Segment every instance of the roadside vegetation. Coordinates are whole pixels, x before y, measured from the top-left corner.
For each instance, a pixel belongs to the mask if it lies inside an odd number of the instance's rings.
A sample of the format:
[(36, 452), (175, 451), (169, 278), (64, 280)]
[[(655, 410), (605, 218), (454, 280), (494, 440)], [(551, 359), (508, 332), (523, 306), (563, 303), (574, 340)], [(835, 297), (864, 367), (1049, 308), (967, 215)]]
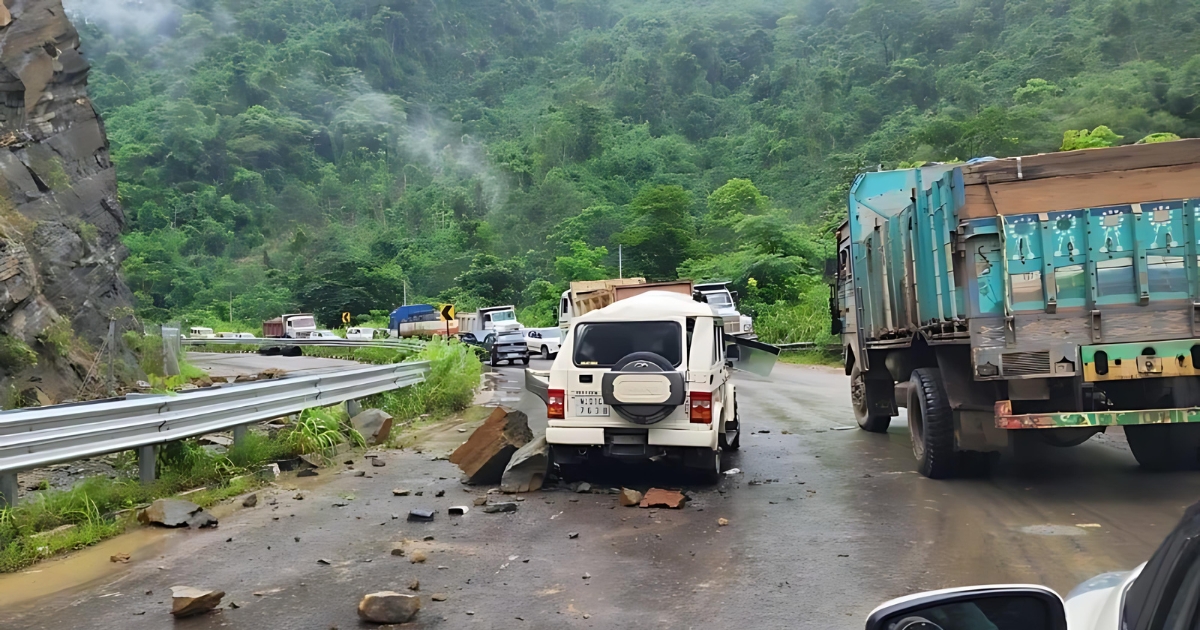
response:
[(363, 401), (364, 407), (376, 407), (388, 412), (398, 420), (408, 420), (427, 414), (431, 418), (440, 418), (464, 410), (471, 404), (475, 389), (480, 385), (481, 363), (477, 354), (472, 347), (453, 341), (448, 342), (440, 339), (432, 339), (422, 351), (413, 356), (412, 360), (426, 360), (430, 362), (430, 373), (425, 381), (417, 385), (379, 394)]
[[(515, 304), (528, 326), (552, 326), (554, 302), (569, 281), (616, 276), (620, 249), (625, 276), (731, 280), (766, 341), (820, 341), (821, 328), (805, 323), (825, 318), (821, 277), (852, 177), (863, 170), (1196, 136), (1200, 129), (1200, 0), (1034, 2), (846, 0), (475, 2), (400, 3), (357, 0), (180, 1), (160, 25), (149, 8), (136, 19), (115, 20), (100, 2), (69, 2), (91, 68), (90, 94), (106, 122), (129, 226), (124, 272), (142, 318), (259, 333), (261, 320), (286, 312), (313, 311), (323, 326), (338, 325), (343, 310), (367, 321), (403, 302), (452, 302), (463, 312), (480, 305)], [(0, 360), (20, 364), (28, 355), (19, 348), (0, 348)]]

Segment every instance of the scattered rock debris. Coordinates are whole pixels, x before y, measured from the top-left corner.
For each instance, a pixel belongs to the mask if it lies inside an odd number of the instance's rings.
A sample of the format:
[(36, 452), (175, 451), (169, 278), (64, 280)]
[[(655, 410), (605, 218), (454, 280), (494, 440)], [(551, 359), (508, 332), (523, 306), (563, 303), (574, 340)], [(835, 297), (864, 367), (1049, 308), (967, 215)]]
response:
[(186, 526), (192, 528), (216, 527), (218, 523), (217, 519), (198, 505), (189, 501), (178, 499), (158, 499), (145, 509), (138, 513), (138, 520), (145, 524), (156, 524), (168, 527), (181, 527)]
[(485, 504), (482, 510), (485, 513), (500, 513), (515, 512), (518, 508), (518, 504), (514, 502), (501, 502), (499, 503)]
[(251, 508), (256, 506), (258, 502), (258, 496), (256, 492), (244, 498), (242, 503), (243, 507), (247, 508)]
[(418, 578), (414, 578), (410, 580), (407, 589), (414, 591), (419, 591), (420, 587), (420, 582)]
[(408, 496), (411, 492), (407, 489), (403, 489), (397, 488), (392, 490), (392, 494), (395, 496)]
[(722, 517), (718, 519), (718, 526), (725, 526), (729, 525), (729, 520), (723, 517)]
[(205, 613), (210, 611), (217, 607), (225, 594), (223, 591), (204, 590), (188, 586), (171, 586), (172, 596), (172, 603), (171, 614), (177, 618), (188, 617)]
[(117, 563), (128, 563), (130, 560), (130, 555), (127, 553), (118, 553), (110, 556), (110, 562)]
[(411, 553), (409, 557), (411, 563), (416, 564), (420, 564), (426, 562), (427, 556), (425, 552), (421, 550), (416, 550)]
[(621, 487), (619, 497), (619, 503), (621, 506), (630, 507), (639, 505), (643, 498), (643, 494), (636, 490)]
[(446, 593), (435, 593), (430, 596), (431, 601), (441, 602), (446, 601), (447, 597)]
[(435, 497), (439, 498), (444, 497), (446, 491), (442, 490), (437, 490), (434, 495)]
[(382, 467), (386, 466), (386, 462), (378, 458), (374, 458), (370, 460), (373, 467)]
[(643, 508), (650, 508), (663, 507), (671, 509), (681, 509), (688, 498), (680, 492), (673, 490), (667, 490), (655, 488), (650, 488), (643, 497), (639, 505)]
[(421, 608), (419, 596), (404, 594), (391, 591), (382, 591), (365, 595), (358, 605), (357, 611), (360, 618), (370, 622), (384, 624), (397, 624), (409, 622)]
[(430, 510), (417, 508), (410, 510), (407, 521), (412, 521), (425, 522), (434, 520), (435, 513)]
[(571, 539), (576, 539), (580, 536), (578, 532), (569, 532), (568, 534), (568, 538)]
[(504, 471), (515, 453), (521, 448), (533, 440), (533, 434), (529, 427), (527, 415), (520, 411), (511, 411), (501, 407), (496, 407), (480, 427), (474, 431), (468, 439), (451, 454), (449, 460), (458, 466), (466, 475), (469, 484), (501, 484)]
[(393, 556), (404, 556), (405, 554), (404, 543), (402, 542), (392, 543), (392, 546), (390, 554)]

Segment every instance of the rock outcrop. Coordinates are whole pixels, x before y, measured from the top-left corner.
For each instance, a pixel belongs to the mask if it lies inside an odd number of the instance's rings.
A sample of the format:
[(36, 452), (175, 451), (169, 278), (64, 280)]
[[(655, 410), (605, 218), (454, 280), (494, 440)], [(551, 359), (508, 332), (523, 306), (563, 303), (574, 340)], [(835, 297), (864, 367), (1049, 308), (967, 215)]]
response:
[[(125, 219), (118, 201), (116, 179), (104, 127), (86, 93), (89, 65), (81, 53), (78, 33), (67, 19), (60, 0), (2, 0), (0, 7), (0, 388), (4, 391), (41, 391), (56, 400), (74, 396), (96, 357), (111, 320), (117, 320), (119, 331), (132, 325), (132, 296), (118, 272), (126, 253), (119, 239)], [(118, 347), (121, 364), (136, 370), (130, 356)]]

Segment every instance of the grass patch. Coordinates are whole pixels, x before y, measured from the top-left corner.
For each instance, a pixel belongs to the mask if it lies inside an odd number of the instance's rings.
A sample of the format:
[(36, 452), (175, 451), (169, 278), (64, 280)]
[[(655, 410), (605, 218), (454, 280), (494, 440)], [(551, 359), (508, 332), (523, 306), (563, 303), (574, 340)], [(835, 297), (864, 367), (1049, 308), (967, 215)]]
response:
[(35, 365), (37, 361), (37, 354), (26, 344), (21, 339), (0, 333), (0, 367), (11, 375), (15, 374), (28, 367)]
[(42, 345), (51, 350), (60, 357), (66, 357), (70, 352), (74, 335), (70, 320), (65, 317), (60, 317), (54, 321), (35, 337)]
[[(249, 433), (243, 441), (221, 456), (204, 449), (194, 440), (172, 443), (161, 449), (159, 456), (160, 476), (153, 484), (142, 485), (136, 477), (136, 457), (127, 454), (118, 464), (123, 474), (117, 478), (92, 477), (67, 490), (47, 490), (28, 496), (14, 509), (0, 509), (0, 572), (12, 572), (58, 554), (82, 548), (123, 532), (131, 520), (117, 517), (114, 513), (201, 486), (206, 490), (188, 495), (187, 499), (204, 507), (250, 490), (262, 483), (251, 473), (267, 462), (294, 456), (296, 447), (285, 435), (272, 439), (259, 433)], [(42, 532), (52, 531), (64, 525), (75, 526), (60, 533), (38, 536)]]
[(797, 350), (795, 351), (784, 351), (780, 353), (778, 360), (783, 363), (803, 365), (819, 365), (835, 367), (843, 367), (843, 360), (840, 354), (834, 354), (820, 350)]
[(374, 407), (384, 410), (398, 420), (409, 420), (427, 413), (434, 417), (442, 417), (466, 409), (473, 399), (475, 389), (479, 382), (482, 364), (475, 352), (468, 346), (458, 342), (433, 339), (423, 350), (411, 357), (411, 360), (430, 360), (430, 374), (424, 382), (417, 385), (379, 394), (364, 400), (364, 407)]
[(293, 426), (287, 434), (286, 440), (291, 448), (300, 453), (319, 453), (327, 457), (332, 455), (336, 445), (347, 442), (356, 447), (364, 447), (366, 443), (362, 435), (350, 425), (343, 408), (339, 407), (311, 408), (302, 412)]
[(303, 352), (305, 356), (350, 360), (368, 364), (382, 365), (398, 363), (413, 359), (413, 350), (382, 347), (363, 347), (359, 348), (347, 347), (333, 347), (303, 346)]

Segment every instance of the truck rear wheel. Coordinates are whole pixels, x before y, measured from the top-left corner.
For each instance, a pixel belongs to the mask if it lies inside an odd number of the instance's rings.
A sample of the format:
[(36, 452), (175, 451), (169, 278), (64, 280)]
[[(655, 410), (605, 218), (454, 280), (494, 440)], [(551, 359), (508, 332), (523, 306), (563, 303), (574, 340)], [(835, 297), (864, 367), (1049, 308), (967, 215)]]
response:
[(1149, 424), (1147, 425), (1126, 425), (1124, 429), (1130, 448), (1141, 467), (1149, 470), (1160, 471), (1190, 470), (1200, 468), (1200, 425), (1188, 424)]
[(939, 370), (935, 368), (918, 368), (912, 372), (907, 405), (907, 413), (914, 454), (917, 460), (919, 473), (927, 477), (936, 479), (953, 477), (958, 473), (959, 455), (955, 452), (954, 429), (954, 418)]
[(887, 415), (881, 415), (871, 410), (869, 405), (865, 375), (857, 361), (853, 366), (850, 374), (852, 403), (856, 420), (861, 429), (869, 432), (882, 433), (886, 432), (891, 422), (891, 417)]

